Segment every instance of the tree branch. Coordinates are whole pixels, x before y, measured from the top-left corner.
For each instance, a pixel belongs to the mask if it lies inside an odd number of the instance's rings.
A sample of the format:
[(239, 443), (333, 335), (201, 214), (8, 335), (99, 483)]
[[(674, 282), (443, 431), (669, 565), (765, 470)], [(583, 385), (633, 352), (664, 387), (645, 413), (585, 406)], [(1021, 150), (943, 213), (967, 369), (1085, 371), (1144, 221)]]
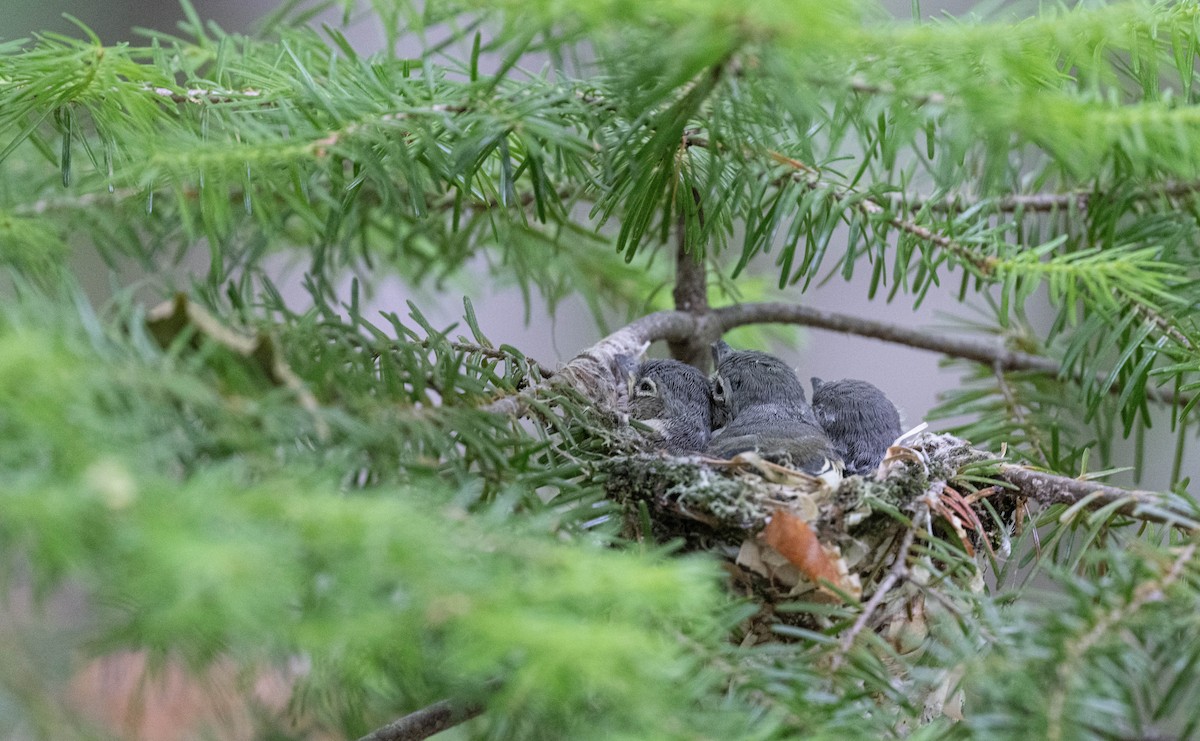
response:
[(1200, 530), (1200, 523), (1193, 512), (1165, 500), (1171, 495), (1142, 490), (1128, 490), (1106, 484), (1058, 475), (1013, 464), (1001, 464), (997, 477), (1015, 487), (1021, 495), (1046, 506), (1060, 504), (1097, 509), (1120, 503), (1114, 512), (1140, 520), (1177, 526), (1194, 532)]
[(1006, 370), (1033, 370), (1057, 375), (1060, 370), (1059, 363), (1052, 359), (1008, 350), (999, 344), (961, 338), (955, 338), (924, 330), (817, 309), (809, 306), (779, 302), (739, 304), (718, 308), (713, 312), (723, 332), (744, 325), (766, 323), (783, 323), (815, 327), (832, 331), (872, 338), (970, 360)]
[[(894, 86), (868, 82), (863, 78), (857, 76), (849, 80), (849, 88), (855, 92), (872, 95), (897, 95), (897, 91)], [(947, 101), (947, 95), (934, 91), (925, 93), (909, 94), (904, 94), (904, 98), (915, 106), (934, 105), (944, 105)]]
[[(625, 386), (613, 364), (619, 355), (639, 356), (648, 344), (658, 341), (681, 343), (693, 338), (716, 338), (727, 331), (745, 325), (772, 323), (793, 324), (871, 338), (981, 363), (991, 368), (1006, 371), (1034, 371), (1058, 377), (1062, 370), (1055, 359), (1009, 350), (998, 343), (951, 337), (939, 333), (783, 302), (732, 304), (697, 316), (683, 311), (660, 311), (640, 318), (606, 337), (571, 360), (554, 375), (555, 379), (568, 381), (597, 401), (616, 402), (616, 388)], [(525, 412), (525, 400), (547, 390), (549, 381), (530, 386), (519, 393), (498, 399), (485, 408), (490, 411), (519, 416)], [(1170, 390), (1146, 386), (1147, 398), (1166, 404), (1186, 404), (1190, 398)], [(1113, 384), (1109, 393), (1120, 394), (1123, 388)], [(1106, 374), (1097, 374), (1097, 379), (1103, 382)]]
[[(86, 192), (72, 197), (50, 197), (31, 202), (15, 204), (9, 210), (13, 215), (25, 217), (42, 215), (48, 212), (63, 210), (80, 210), (96, 207), (119, 206), (132, 199), (142, 200), (159, 191), (152, 191), (145, 188), (122, 188), (111, 191)], [(482, 212), (502, 208), (528, 208), (536, 202), (537, 196), (533, 190), (519, 192), (514, 200), (504, 203), (497, 197), (484, 198), (468, 194), (460, 199), (459, 194), (452, 192), (434, 198), (432, 194), (422, 194), (426, 208), (431, 211), (448, 212), (457, 207)], [(564, 187), (555, 191), (558, 201), (565, 201), (574, 197), (587, 201), (589, 197), (586, 192)], [(228, 202), (237, 205), (242, 204), (247, 196), (248, 191), (239, 187), (228, 190)], [(192, 186), (170, 191), (178, 196), (194, 201), (200, 197), (201, 190)]]
[(980, 275), (989, 276), (995, 272), (996, 260), (993, 256), (981, 256), (961, 243), (911, 220), (898, 216), (888, 216), (885, 208), (873, 200), (865, 198), (856, 202), (856, 208), (868, 216), (884, 217), (888, 224), (902, 231), (939, 247), (953, 255), (963, 262), (973, 267)]
[[(706, 267), (699, 250), (687, 243), (686, 214), (680, 213), (676, 229), (676, 276), (673, 294), (676, 310), (699, 317), (709, 311)], [(669, 341), (669, 349), (672, 357), (706, 371), (710, 363), (709, 345), (720, 336), (715, 333), (711, 336), (693, 334), (682, 340)], [(692, 196), (697, 208), (701, 208), (699, 192), (692, 187)], [(703, 224), (703, 211), (699, 217)]]
[(405, 716), (382, 727), (359, 739), (359, 741), (417, 741), (427, 738), (480, 715), (485, 709), (480, 705), (468, 705), (461, 707), (456, 707), (448, 701), (444, 700)]
[[(939, 333), (822, 310), (807, 306), (779, 302), (739, 304), (719, 308), (711, 312), (723, 332), (744, 325), (766, 323), (782, 323), (813, 327), (858, 336), (868, 337), (977, 362), (1005, 371), (1036, 371), (1057, 377), (1061, 372), (1059, 362), (1051, 358), (1008, 350), (998, 343), (951, 337)], [(1147, 398), (1166, 404), (1186, 404), (1189, 399), (1170, 390), (1146, 386)], [(1120, 394), (1122, 389), (1114, 384), (1109, 393)], [(1107, 374), (1098, 373), (1096, 378), (1103, 383)]]
[(1187, 336), (1165, 316), (1140, 301), (1131, 298), (1130, 300), (1133, 306), (1133, 310), (1153, 325), (1163, 334), (1170, 338), (1190, 353), (1194, 348), (1193, 344)]

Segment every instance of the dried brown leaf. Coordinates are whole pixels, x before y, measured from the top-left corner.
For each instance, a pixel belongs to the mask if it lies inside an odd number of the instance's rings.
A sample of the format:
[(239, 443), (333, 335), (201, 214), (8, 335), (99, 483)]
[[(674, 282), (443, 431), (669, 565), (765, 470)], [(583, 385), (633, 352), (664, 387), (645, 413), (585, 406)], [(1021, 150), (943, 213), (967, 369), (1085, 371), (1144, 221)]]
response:
[(836, 548), (825, 547), (807, 522), (784, 509), (776, 509), (762, 535), (765, 543), (781, 554), (807, 578), (817, 584), (825, 582), (841, 590), (853, 593), (857, 592), (856, 586), (848, 577), (848, 569)]

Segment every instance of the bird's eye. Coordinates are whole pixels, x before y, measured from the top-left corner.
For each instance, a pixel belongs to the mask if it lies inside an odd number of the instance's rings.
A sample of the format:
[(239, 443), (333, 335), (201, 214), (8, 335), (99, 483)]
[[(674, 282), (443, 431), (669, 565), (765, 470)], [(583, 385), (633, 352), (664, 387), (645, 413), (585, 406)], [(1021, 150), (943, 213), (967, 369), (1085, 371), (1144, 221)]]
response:
[(656, 384), (652, 379), (644, 378), (637, 384), (635, 392), (636, 396), (657, 396), (657, 388)]

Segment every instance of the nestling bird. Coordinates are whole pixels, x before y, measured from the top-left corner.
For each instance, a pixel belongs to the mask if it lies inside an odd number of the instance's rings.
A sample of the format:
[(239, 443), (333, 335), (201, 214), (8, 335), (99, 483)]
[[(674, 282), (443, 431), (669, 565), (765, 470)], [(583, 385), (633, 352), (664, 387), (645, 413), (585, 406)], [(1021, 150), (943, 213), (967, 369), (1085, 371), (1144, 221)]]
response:
[(629, 406), (631, 416), (657, 431), (667, 452), (676, 455), (701, 452), (706, 449), (711, 433), (711, 404), (709, 383), (705, 375), (694, 367), (675, 360), (653, 359), (638, 363), (625, 355), (617, 360), (630, 378)]
[(902, 432), (899, 414), (895, 406), (880, 389), (865, 381), (850, 379), (825, 382), (814, 376), (811, 380), (813, 388), (812, 407), (818, 421), (845, 464), (846, 471), (852, 474), (867, 474), (877, 469), (888, 448)]
[(803, 387), (793, 370), (777, 357), (759, 351), (734, 351), (724, 340), (713, 343), (712, 350), (716, 372), (712, 385), (713, 419), (717, 426), (706, 452), (712, 456), (726, 459), (743, 452), (754, 451), (767, 459), (817, 476), (839, 466), (834, 449), (807, 402)]

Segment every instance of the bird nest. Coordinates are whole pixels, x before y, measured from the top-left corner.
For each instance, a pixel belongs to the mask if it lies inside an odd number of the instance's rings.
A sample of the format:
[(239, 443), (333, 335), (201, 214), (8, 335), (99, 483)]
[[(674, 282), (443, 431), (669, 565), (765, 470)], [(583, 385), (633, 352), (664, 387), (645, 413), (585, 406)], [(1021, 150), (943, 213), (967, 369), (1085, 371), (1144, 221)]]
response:
[[(678, 457), (650, 453), (612, 458), (605, 466), (607, 493), (625, 506), (628, 535), (660, 542), (680, 540), (690, 549), (716, 553), (724, 559), (733, 589), (759, 602), (763, 608), (747, 627), (747, 640), (779, 640), (775, 622), (823, 628), (822, 610), (795, 609), (797, 602), (810, 605), (867, 602), (873, 627), (893, 639), (900, 650), (923, 637), (925, 593), (934, 574), (951, 576), (960, 588), (982, 589), (982, 577), (974, 556), (981, 551), (1008, 551), (1010, 528), (1023, 510), (1021, 495), (1001, 485), (976, 485), (980, 468), (994, 467), (1000, 460), (954, 437), (919, 432), (891, 447), (874, 475), (850, 476), (834, 482), (774, 464), (748, 452), (726, 462), (698, 456)], [(914, 544), (920, 542), (922, 554), (939, 553), (940, 559), (913, 558)]]
[(618, 359), (640, 356), (651, 340), (686, 332), (675, 314), (655, 314), (633, 322), (578, 355), (550, 377), (487, 407), (493, 412), (522, 416), (537, 395), (557, 391), (587, 400), (590, 410), (600, 414), (611, 439), (611, 455), (598, 463), (609, 498), (625, 505), (627, 534), (636, 539), (683, 542), (688, 549), (716, 553), (725, 560), (733, 589), (755, 599), (763, 609), (748, 623), (746, 641), (780, 639), (772, 627), (784, 622), (840, 632), (842, 657), (858, 634), (869, 628), (890, 639), (902, 653), (923, 636), (926, 596), (959, 614), (969, 612), (968, 594), (983, 590), (981, 553), (1000, 561), (1010, 555), (1010, 538), (1024, 527), (1032, 507), (1065, 506), (1057, 518), (1064, 523), (1100, 510), (1105, 517), (1157, 523), (1200, 533), (1193, 504), (1175, 495), (1118, 488), (1086, 477), (1075, 478), (1008, 461), (953, 436), (914, 431), (894, 442), (875, 470), (835, 480), (819, 478), (769, 462), (752, 453), (741, 453), (728, 460), (650, 452), (664, 442), (654, 425), (630, 424), (629, 376)]

